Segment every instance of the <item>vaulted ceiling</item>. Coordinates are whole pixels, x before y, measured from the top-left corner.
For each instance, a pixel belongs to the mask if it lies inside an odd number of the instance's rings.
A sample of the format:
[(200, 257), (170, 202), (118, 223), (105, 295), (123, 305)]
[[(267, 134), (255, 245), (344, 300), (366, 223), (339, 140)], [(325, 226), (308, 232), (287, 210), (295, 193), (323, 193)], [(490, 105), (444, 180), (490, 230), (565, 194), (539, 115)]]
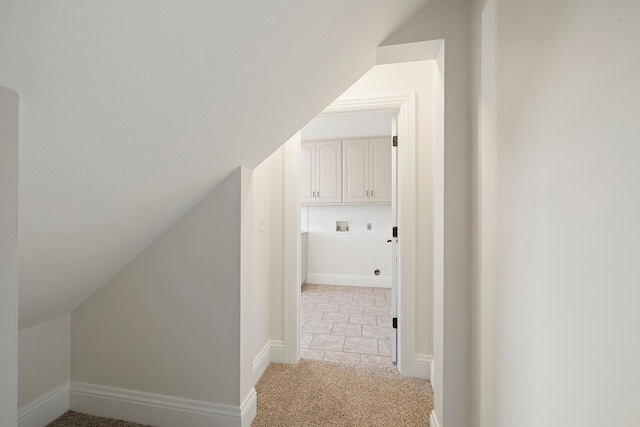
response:
[(20, 92), (19, 230), (20, 296), (20, 328), (25, 327), (70, 311), (102, 285), (239, 165), (255, 166), (303, 126), (374, 64), (376, 47), (423, 6), (428, 0), (196, 1), (70, 1), (18, 0), (0, 3), (0, 84)]

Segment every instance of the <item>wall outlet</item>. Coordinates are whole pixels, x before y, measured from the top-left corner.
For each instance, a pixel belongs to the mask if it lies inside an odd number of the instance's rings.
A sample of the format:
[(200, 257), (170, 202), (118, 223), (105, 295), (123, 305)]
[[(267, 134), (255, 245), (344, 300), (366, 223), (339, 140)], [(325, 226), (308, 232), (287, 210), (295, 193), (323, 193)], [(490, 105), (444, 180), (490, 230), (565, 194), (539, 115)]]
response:
[(368, 231), (372, 230), (372, 225), (371, 223), (367, 223), (367, 230), (370, 230)]

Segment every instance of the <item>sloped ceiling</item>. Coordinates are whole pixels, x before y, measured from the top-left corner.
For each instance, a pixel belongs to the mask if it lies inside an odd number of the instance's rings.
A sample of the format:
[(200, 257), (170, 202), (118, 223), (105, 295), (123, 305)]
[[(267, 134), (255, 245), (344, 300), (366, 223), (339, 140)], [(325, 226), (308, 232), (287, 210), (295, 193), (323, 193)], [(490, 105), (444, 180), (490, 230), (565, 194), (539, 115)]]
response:
[(194, 1), (63, 1), (24, 0), (5, 2), (0, 6), (0, 84), (20, 92), (20, 203), (19, 210), (20, 280), (20, 328), (25, 327), (70, 311), (103, 284), (239, 165), (255, 166), (304, 125), (374, 64), (376, 46), (428, 2), (424, 0)]

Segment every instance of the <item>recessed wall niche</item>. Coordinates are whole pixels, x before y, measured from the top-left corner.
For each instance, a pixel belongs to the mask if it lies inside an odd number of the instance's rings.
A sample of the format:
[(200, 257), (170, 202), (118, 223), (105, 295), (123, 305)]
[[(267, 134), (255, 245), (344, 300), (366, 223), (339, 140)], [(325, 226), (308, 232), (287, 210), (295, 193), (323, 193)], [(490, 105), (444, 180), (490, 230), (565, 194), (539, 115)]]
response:
[(351, 221), (349, 220), (339, 220), (337, 221), (336, 222), (336, 233), (350, 233), (351, 227)]

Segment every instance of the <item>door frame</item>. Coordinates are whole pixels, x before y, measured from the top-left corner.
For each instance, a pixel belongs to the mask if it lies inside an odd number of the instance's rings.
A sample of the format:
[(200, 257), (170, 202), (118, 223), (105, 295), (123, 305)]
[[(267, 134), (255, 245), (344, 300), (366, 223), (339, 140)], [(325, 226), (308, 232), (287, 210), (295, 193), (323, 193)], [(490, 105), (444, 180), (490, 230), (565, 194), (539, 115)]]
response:
[[(369, 112), (391, 112), (397, 114), (398, 158), (398, 242), (401, 255), (398, 266), (398, 361), (397, 366), (401, 375), (412, 377), (418, 376), (415, 345), (416, 248), (416, 137), (415, 92), (395, 92), (365, 96), (339, 98), (322, 111), (319, 116)], [(300, 360), (299, 346), (300, 342), (299, 318), (300, 308), (300, 227), (299, 158), (301, 137), (299, 132), (284, 145), (284, 328), (283, 353), (285, 363), (294, 364)]]

